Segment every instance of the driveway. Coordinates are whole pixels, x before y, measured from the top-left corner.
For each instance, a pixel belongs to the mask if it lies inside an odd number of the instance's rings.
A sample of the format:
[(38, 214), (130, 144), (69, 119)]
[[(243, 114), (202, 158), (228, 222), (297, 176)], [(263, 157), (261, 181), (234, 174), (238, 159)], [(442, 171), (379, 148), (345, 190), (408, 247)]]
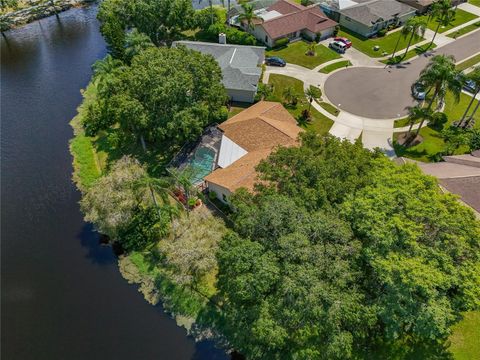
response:
[(329, 101), (340, 109), (356, 115), (373, 119), (388, 119), (406, 116), (408, 107), (414, 105), (414, 101), (410, 94), (410, 87), (417, 80), (422, 69), (426, 66), (433, 55), (441, 54), (454, 55), (458, 62), (470, 56), (480, 52), (480, 29), (470, 34), (440, 48), (427, 53), (411, 61), (392, 67), (383, 68), (379, 67), (361, 67), (346, 69), (332, 74), (325, 83), (324, 92)]

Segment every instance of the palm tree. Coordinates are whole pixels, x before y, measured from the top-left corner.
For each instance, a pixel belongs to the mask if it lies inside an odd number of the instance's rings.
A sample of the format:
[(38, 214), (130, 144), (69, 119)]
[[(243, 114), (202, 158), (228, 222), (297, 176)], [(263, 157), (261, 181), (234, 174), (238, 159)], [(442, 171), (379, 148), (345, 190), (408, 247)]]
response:
[(181, 170), (176, 168), (172, 168), (168, 169), (170, 176), (169, 181), (172, 186), (178, 188), (182, 191), (185, 196), (187, 210), (191, 209), (190, 208), (189, 204), (191, 197), (195, 191), (195, 188), (192, 183), (192, 179), (194, 178), (196, 173), (195, 169), (189, 166)]
[(430, 44), (429, 47), (433, 45), (434, 41), (439, 30), (441, 25), (446, 26), (454, 19), (456, 11), (452, 9), (452, 5), (451, 0), (439, 0), (432, 4), (431, 15), (433, 17), (437, 20), (438, 24), (435, 30), (435, 32)]
[(410, 34), (409, 42), (405, 51), (404, 57), (407, 56), (408, 51), (411, 45), (414, 36), (423, 36), (425, 33), (427, 25), (426, 21), (419, 17), (412, 17), (406, 23), (404, 28), (406, 28), (405, 32)]
[(135, 190), (141, 193), (147, 192), (151, 198), (157, 212), (158, 217), (161, 218), (161, 208), (159, 204), (157, 199), (157, 195), (159, 195), (164, 205), (165, 204), (169, 204), (168, 196), (170, 192), (170, 182), (165, 179), (154, 178), (146, 174), (144, 177), (134, 183), (133, 186)]
[(393, 60), (395, 56), (396, 52), (398, 48), (399, 43), (401, 39), (405, 39), (408, 35), (410, 31), (409, 30), (406, 25), (401, 30), (394, 49), (391, 58), (391, 60)]
[(272, 84), (266, 84), (260, 83), (258, 87), (257, 93), (260, 95), (260, 99), (263, 100), (271, 96), (274, 90), (274, 88)]
[(472, 81), (475, 85), (475, 91), (474, 95), (468, 105), (459, 123), (459, 127), (460, 126), (464, 125), (465, 128), (468, 124), (464, 124), (464, 121), (476, 97), (480, 92), (480, 66), (477, 66), (471, 73), (467, 75), (467, 78)]
[(293, 88), (292, 87), (288, 87), (284, 89), (283, 93), (283, 97), (285, 101), (292, 105), (293, 105), (298, 101), (298, 97)]
[(255, 28), (254, 27), (253, 22), (255, 19), (260, 19), (255, 13), (252, 5), (248, 3), (244, 3), (241, 5), (244, 11), (243, 13), (238, 16), (238, 20), (243, 23), (244, 22), (246, 23), (248, 28), (251, 29)]
[[(405, 145), (409, 145), (411, 141), (417, 137), (419, 131), (422, 127), (425, 121), (430, 121), (433, 116), (433, 112), (430, 108), (426, 108), (418, 105), (409, 108), (409, 115), (408, 117), (410, 125), (407, 134), (405, 141)], [(419, 127), (416, 134), (412, 137), (411, 135), (413, 127), (417, 120), (421, 120)]]
[(92, 65), (93, 73), (93, 79), (95, 82), (100, 93), (107, 90), (109, 82), (111, 82), (113, 73), (120, 71), (124, 69), (124, 65), (122, 61), (114, 58), (109, 54), (105, 58), (97, 61)]
[[(464, 81), (463, 75), (455, 69), (455, 60), (453, 56), (439, 55), (435, 55), (425, 69), (422, 70), (419, 80), (425, 87), (434, 91), (427, 108), (431, 110), (436, 99), (443, 103), (447, 90), (451, 92), (456, 102), (460, 101), (460, 96)], [(418, 135), (420, 128), (417, 131), (416, 135)]]
[(455, 68), (455, 58), (450, 55), (437, 55), (432, 58), (430, 62), (421, 72), (419, 82), (423, 84), (426, 88), (434, 91), (432, 98), (430, 100), (428, 107), (431, 108), (436, 99), (443, 103), (443, 101), (447, 91), (451, 91), (454, 96), (456, 101), (459, 101), (464, 82), (464, 75)]
[(314, 100), (319, 98), (320, 96), (319, 90), (315, 87), (311, 86), (305, 90), (305, 94), (309, 102), (309, 105), (308, 112), (310, 112), (312, 103)]
[(131, 59), (142, 51), (150, 47), (155, 47), (149, 36), (145, 34), (140, 32), (135, 28), (126, 35), (125, 54), (129, 62)]
[(480, 106), (480, 101), (478, 101), (476, 106), (474, 110), (470, 116), (469, 117), (465, 124), (464, 128), (467, 128), (468, 127), (470, 123), (473, 119), (477, 111)]

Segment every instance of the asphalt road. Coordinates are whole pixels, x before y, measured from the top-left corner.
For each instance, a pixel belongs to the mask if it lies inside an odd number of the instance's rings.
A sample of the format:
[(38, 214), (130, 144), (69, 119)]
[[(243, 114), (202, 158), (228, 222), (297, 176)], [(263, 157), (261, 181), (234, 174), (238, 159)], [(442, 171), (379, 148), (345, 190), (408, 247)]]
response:
[(411, 95), (411, 86), (418, 78), (421, 71), (428, 63), (431, 57), (438, 54), (454, 55), (458, 62), (470, 56), (480, 52), (480, 29), (456, 41), (425, 54), (408, 63), (389, 68), (368, 68), (360, 67), (347, 69), (335, 73), (328, 78), (324, 86), (325, 94), (331, 102), (343, 110), (359, 116), (376, 119), (385, 119), (396, 118), (407, 114), (407, 108), (415, 103)]

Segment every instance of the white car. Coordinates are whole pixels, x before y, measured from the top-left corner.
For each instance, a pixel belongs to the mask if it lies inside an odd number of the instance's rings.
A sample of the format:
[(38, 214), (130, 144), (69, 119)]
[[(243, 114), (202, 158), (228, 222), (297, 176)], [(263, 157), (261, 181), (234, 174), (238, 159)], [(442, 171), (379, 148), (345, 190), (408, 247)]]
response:
[(329, 44), (329, 46), (330, 48), (339, 53), (343, 54), (345, 53), (347, 49), (347, 45), (345, 43), (338, 41), (334, 41)]

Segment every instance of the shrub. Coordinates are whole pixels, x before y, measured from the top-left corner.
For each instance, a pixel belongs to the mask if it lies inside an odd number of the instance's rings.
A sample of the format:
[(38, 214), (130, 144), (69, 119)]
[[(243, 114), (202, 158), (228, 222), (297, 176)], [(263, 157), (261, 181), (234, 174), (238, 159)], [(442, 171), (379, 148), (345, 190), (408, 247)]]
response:
[(320, 41), (322, 37), (322, 33), (320, 32), (319, 31), (316, 35), (315, 40), (317, 43), (320, 42)]
[(378, 37), (384, 37), (387, 33), (387, 29), (382, 29), (378, 31), (377, 34)]
[(480, 150), (480, 130), (478, 129), (474, 129), (471, 133), (469, 142), (470, 150), (473, 151)]
[(443, 126), (448, 120), (448, 118), (446, 114), (442, 112), (438, 112), (434, 114), (433, 114), (431, 122), (431, 124), (433, 127), (441, 129)]
[(291, 40), (287, 37), (283, 37), (285, 38), (281, 38), (277, 40), (276, 40), (273, 46), (274, 48), (278, 48), (286, 46), (290, 41)]
[(214, 200), (217, 198), (217, 193), (214, 191), (209, 191), (208, 195), (209, 199), (213, 201)]
[(338, 34), (340, 30), (340, 26), (338, 25), (336, 26), (335, 27), (335, 28), (333, 32), (333, 35), (335, 38)]
[(311, 114), (309, 110), (307, 109), (303, 109), (301, 113), (300, 118), (303, 121), (310, 121), (311, 119)]
[(207, 37), (212, 41), (218, 41), (218, 35), (221, 33), (225, 33), (227, 38), (227, 43), (233, 44), (246, 45), (256, 45), (256, 40), (254, 36), (245, 32), (232, 27), (228, 27), (225, 25), (220, 23), (216, 23), (208, 27), (207, 33)]

